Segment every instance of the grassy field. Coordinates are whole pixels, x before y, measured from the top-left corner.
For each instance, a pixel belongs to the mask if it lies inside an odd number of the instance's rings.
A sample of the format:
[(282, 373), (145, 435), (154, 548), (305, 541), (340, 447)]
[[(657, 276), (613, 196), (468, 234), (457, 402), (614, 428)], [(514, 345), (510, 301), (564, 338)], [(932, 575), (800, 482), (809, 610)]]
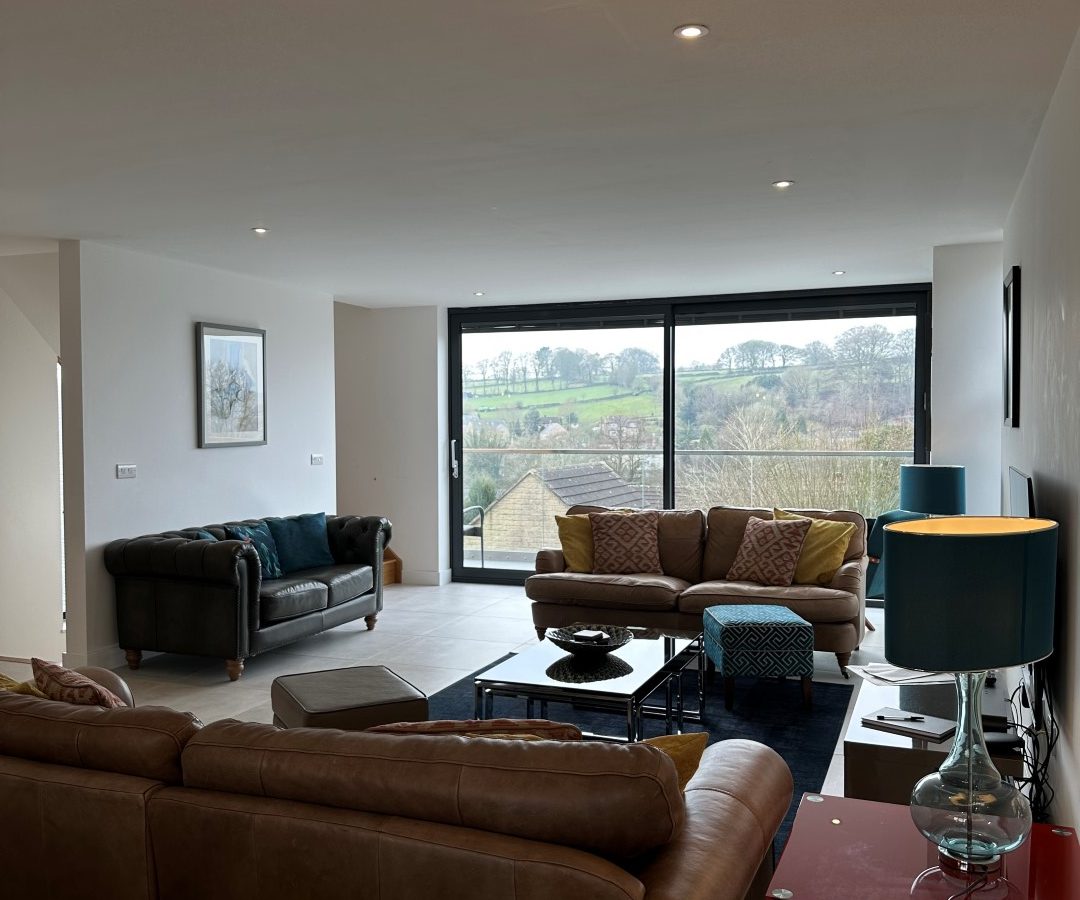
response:
[[(604, 419), (614, 416), (641, 417), (660, 417), (662, 413), (662, 399), (659, 389), (659, 378), (653, 376), (646, 379), (653, 389), (638, 393), (620, 386), (608, 384), (576, 385), (562, 388), (547, 379), (541, 379), (539, 391), (534, 390), (522, 391), (518, 384), (510, 394), (483, 393), (483, 387), (477, 383), (466, 383), (463, 410), (466, 415), (478, 415), (481, 420), (500, 420), (507, 423), (523, 417), (529, 409), (536, 409), (541, 416), (562, 417), (574, 412), (581, 426), (590, 427)], [(681, 384), (712, 384), (724, 390), (738, 390), (755, 376), (730, 374), (727, 369), (678, 372), (677, 378)]]

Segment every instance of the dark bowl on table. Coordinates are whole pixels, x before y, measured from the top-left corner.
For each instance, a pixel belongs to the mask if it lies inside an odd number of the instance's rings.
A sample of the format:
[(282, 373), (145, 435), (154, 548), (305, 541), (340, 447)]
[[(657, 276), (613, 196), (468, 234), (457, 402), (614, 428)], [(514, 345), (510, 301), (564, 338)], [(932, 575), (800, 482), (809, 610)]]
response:
[[(633, 639), (633, 634), (629, 629), (622, 626), (577, 623), (566, 627), (548, 629), (546, 636), (555, 645), (581, 659), (598, 659), (623, 646)], [(600, 631), (607, 634), (606, 640), (584, 640), (576, 638), (575, 634), (582, 631)]]

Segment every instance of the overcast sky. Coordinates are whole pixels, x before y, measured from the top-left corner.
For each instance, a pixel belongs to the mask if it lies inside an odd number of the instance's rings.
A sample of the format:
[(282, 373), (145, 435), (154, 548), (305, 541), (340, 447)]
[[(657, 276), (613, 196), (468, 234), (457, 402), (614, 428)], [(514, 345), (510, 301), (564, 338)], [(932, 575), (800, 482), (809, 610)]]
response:
[[(915, 327), (915, 316), (829, 319), (757, 323), (677, 326), (675, 344), (677, 368), (688, 367), (696, 363), (714, 364), (724, 349), (748, 340), (757, 339), (801, 347), (817, 340), (831, 345), (839, 334), (851, 327), (879, 323), (896, 334)], [(462, 336), (462, 354), (464, 365), (471, 366), (483, 359), (493, 359), (506, 349), (517, 354), (532, 352), (544, 346), (554, 348), (586, 349), (602, 356), (635, 346), (648, 350), (660, 358), (663, 352), (663, 332), (661, 328), (638, 329), (600, 329), (577, 331), (471, 333)]]

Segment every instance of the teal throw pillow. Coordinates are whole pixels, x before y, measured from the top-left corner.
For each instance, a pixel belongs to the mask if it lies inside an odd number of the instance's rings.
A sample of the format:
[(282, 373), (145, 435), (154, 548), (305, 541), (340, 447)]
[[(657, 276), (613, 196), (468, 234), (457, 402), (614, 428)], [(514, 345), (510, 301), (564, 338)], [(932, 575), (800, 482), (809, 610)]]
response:
[(328, 543), (325, 512), (283, 518), (271, 518), (266, 521), (277, 548), (282, 570), (287, 574), (297, 571), (336, 564)]
[(278, 552), (273, 536), (265, 522), (254, 525), (225, 525), (225, 531), (228, 538), (253, 543), (260, 560), (263, 579), (269, 579), (280, 578), (283, 574)]
[(195, 529), (191, 539), (196, 540), (202, 540), (216, 542), (217, 538), (210, 532), (204, 529)]

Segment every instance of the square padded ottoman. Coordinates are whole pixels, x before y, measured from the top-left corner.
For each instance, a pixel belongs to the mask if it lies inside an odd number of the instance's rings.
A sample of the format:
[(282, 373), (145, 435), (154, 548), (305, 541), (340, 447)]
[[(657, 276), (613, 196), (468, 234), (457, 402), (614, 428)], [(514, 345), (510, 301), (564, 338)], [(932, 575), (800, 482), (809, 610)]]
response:
[(305, 727), (320, 727), (350, 730), (363, 730), (372, 726), (404, 721), (426, 721), (428, 714), (428, 700), (423, 692), (384, 666), (360, 666), (281, 676), (272, 681), (271, 698), (275, 725), (286, 728)]
[(765, 605), (720, 605), (706, 608), (702, 614), (706, 654), (724, 679), (725, 707), (729, 710), (733, 708), (735, 678), (751, 676), (762, 677), (799, 677), (802, 682), (804, 701), (809, 707), (812, 699), (813, 652), (814, 638), (812, 625), (785, 607)]

